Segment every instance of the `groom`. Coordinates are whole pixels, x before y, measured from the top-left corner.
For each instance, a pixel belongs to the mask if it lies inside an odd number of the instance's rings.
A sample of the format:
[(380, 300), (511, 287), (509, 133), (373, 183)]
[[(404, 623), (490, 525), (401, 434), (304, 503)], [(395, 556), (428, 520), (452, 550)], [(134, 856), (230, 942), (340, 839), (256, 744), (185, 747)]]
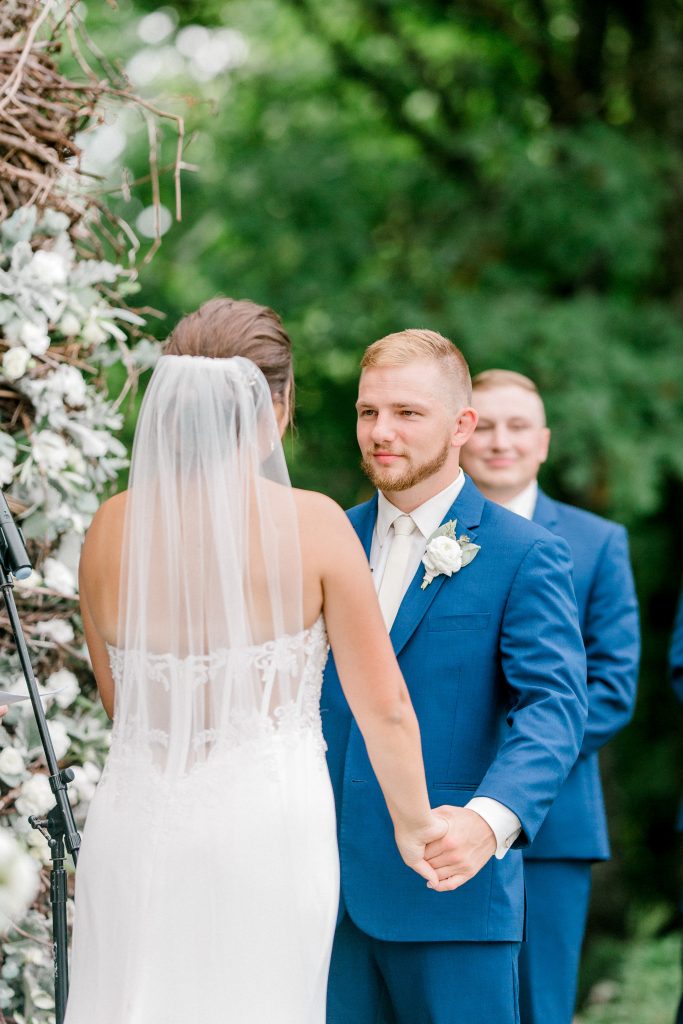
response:
[[(345, 702), (333, 661), (326, 671), (321, 707), (337, 807), (341, 864), (341, 902), (328, 988), (328, 1024), (517, 1024), (517, 959), (524, 928), (524, 890), (521, 848), (531, 842), (578, 753), (586, 716), (586, 668), (565, 542), (486, 500), (459, 469), (459, 452), (476, 427), (467, 363), (452, 342), (429, 330), (406, 330), (370, 345), (363, 358), (358, 401), (358, 435), (364, 469), (380, 493), (348, 514), (370, 560), (383, 613), (419, 719), (431, 801), (450, 822), (446, 836), (426, 850), (447, 892), (435, 893), (403, 865), (393, 842), (391, 823), (361, 737)], [(441, 524), (448, 530), (435, 545), (431, 536)]]

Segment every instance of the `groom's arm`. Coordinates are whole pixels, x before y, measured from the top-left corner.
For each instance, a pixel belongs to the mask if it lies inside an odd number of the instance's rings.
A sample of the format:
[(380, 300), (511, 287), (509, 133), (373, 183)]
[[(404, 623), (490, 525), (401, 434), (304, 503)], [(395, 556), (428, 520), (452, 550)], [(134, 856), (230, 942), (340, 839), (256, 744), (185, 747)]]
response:
[(572, 563), (568, 546), (561, 538), (549, 536), (536, 541), (522, 561), (509, 592), (502, 623), (500, 642), (501, 667), (509, 694), (508, 726), (498, 753), (474, 796), (494, 799), (510, 809), (519, 819), (523, 830), (514, 845), (523, 847), (532, 841), (579, 753), (584, 732), (587, 714), (586, 661), (571, 576)]
[[(509, 692), (509, 707), (506, 732), (496, 757), (477, 790), (471, 806), (437, 808), (450, 823), (447, 836), (427, 848), (426, 856), (439, 875), (441, 891), (455, 889), (474, 876), (495, 853), (501, 854), (501, 836), (509, 828), (507, 845), (521, 846), (531, 842), (579, 752), (587, 716), (586, 663), (571, 575), (571, 560), (568, 547), (562, 539), (550, 536), (536, 541), (521, 563), (508, 596), (502, 624), (500, 643), (501, 666)], [(501, 809), (504, 815), (487, 813), (487, 809)]]

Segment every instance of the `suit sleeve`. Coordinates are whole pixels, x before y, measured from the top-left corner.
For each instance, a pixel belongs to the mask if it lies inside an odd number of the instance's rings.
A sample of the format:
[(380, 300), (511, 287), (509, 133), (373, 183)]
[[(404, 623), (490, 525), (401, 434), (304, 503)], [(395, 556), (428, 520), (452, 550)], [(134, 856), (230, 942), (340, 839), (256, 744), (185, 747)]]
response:
[(680, 596), (669, 657), (671, 680), (674, 691), (679, 701), (683, 704), (683, 589)]
[(638, 606), (629, 557), (627, 536), (624, 528), (615, 526), (602, 550), (589, 595), (583, 632), (586, 654), (589, 709), (581, 756), (588, 756), (596, 752), (631, 719), (635, 703), (640, 652), (640, 635)]
[(582, 743), (587, 711), (586, 662), (571, 574), (572, 563), (568, 545), (560, 537), (549, 537), (535, 541), (522, 561), (509, 592), (503, 617), (500, 640), (501, 669), (509, 692), (507, 724), (498, 752), (475, 795), (495, 799), (513, 811), (520, 820), (523, 830), (513, 846), (525, 846), (533, 840), (550, 806), (576, 759)]

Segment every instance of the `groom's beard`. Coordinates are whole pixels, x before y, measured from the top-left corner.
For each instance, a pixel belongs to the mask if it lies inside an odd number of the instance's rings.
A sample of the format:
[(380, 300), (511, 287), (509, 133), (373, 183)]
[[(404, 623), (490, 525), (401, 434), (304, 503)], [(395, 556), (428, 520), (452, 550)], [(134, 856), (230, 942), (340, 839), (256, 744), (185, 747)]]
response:
[(444, 443), (443, 447), (434, 458), (417, 466), (409, 465), (401, 475), (395, 476), (390, 473), (378, 470), (371, 460), (371, 456), (363, 456), (361, 463), (361, 468), (376, 488), (384, 492), (398, 492), (408, 490), (437, 473), (444, 465), (449, 455), (451, 448), (450, 437)]

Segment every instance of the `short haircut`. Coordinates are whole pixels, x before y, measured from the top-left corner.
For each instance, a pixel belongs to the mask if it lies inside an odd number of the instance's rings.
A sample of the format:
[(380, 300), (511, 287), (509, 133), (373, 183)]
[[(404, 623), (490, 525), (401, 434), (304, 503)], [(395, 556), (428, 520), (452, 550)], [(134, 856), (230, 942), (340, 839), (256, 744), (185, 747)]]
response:
[(431, 359), (441, 364), (445, 375), (458, 393), (459, 400), (463, 398), (468, 405), (471, 400), (472, 384), (468, 365), (463, 355), (454, 343), (437, 332), (425, 329), (408, 329), (385, 336), (372, 344), (365, 351), (360, 364), (361, 370), (373, 367), (404, 365), (418, 359)]
[(537, 386), (532, 379), (515, 371), (495, 368), (478, 373), (472, 380), (472, 390), (485, 390), (500, 386), (513, 385), (540, 396)]
[(515, 386), (537, 396), (543, 411), (543, 422), (546, 422), (545, 406), (541, 395), (535, 382), (529, 377), (515, 371), (496, 368), (477, 373), (472, 380), (472, 392), (491, 390), (497, 387)]

